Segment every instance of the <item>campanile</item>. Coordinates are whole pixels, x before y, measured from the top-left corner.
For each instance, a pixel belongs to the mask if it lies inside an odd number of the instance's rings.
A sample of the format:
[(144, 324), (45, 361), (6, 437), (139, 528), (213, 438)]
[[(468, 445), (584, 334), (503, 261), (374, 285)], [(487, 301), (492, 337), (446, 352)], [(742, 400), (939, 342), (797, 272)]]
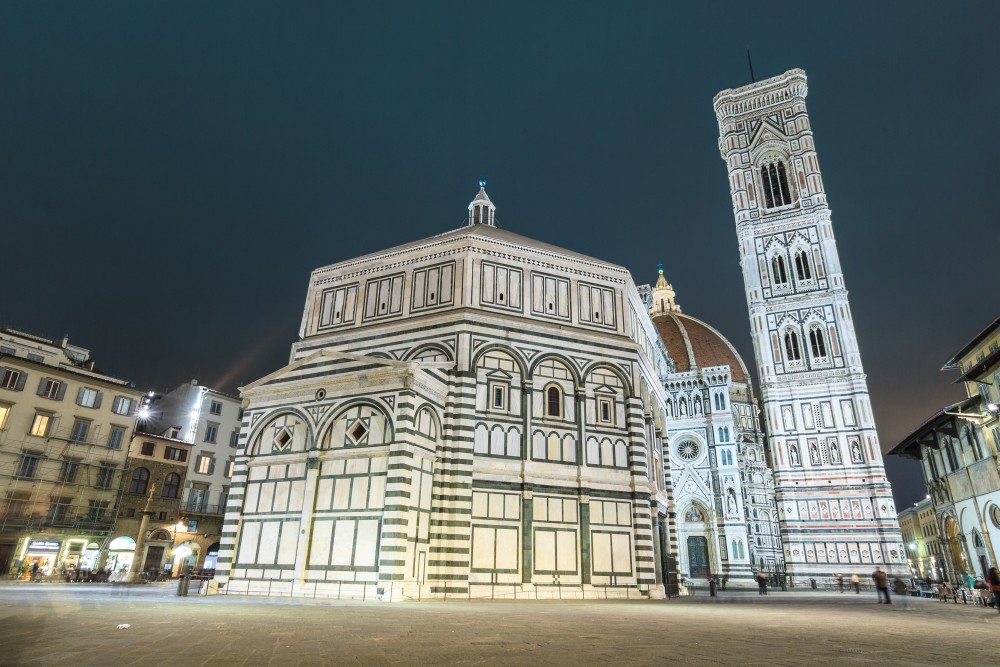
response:
[(781, 75), (717, 94), (713, 102), (720, 130), (719, 147), (727, 168), (774, 475), (776, 499), (788, 573), (798, 577), (871, 572), (877, 564), (894, 573), (906, 573), (906, 560), (890, 488), (887, 480), (825, 191), (805, 102), (807, 83), (805, 72), (796, 68)]

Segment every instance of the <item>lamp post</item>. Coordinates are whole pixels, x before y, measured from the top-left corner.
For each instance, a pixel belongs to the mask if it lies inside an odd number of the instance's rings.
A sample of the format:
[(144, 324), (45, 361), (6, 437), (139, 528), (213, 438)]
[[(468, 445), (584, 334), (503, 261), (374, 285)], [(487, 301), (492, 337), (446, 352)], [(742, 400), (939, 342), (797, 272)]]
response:
[(179, 533), (187, 533), (187, 526), (181, 518), (177, 523), (171, 526), (172, 539), (173, 545), (173, 554), (174, 566), (172, 570), (171, 576), (176, 577), (181, 573), (181, 563), (185, 557), (191, 553), (191, 549), (186, 546), (178, 545), (177, 541)]

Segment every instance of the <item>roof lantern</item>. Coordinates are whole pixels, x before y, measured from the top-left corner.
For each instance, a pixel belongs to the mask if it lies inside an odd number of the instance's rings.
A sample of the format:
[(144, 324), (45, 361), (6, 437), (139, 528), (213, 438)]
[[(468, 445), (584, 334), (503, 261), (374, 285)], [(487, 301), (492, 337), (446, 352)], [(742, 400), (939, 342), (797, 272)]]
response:
[(494, 216), (496, 208), (485, 191), (486, 182), (483, 178), (479, 180), (480, 190), (476, 196), (469, 205), (469, 218), (468, 225), (482, 224), (491, 226), (495, 226), (494, 220)]

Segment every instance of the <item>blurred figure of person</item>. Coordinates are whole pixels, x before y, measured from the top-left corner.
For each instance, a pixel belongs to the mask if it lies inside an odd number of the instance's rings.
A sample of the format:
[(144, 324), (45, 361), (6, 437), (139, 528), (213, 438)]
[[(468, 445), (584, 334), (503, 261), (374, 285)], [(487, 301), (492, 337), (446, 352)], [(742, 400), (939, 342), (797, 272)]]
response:
[(852, 575), (851, 580), (852, 586), (854, 587), (856, 594), (860, 593), (860, 576), (856, 573)]
[(758, 572), (756, 576), (758, 587), (758, 595), (767, 595), (767, 589), (768, 579), (766, 575), (762, 572)]
[(37, 560), (33, 562), (31, 568), (31, 572), (30, 581), (33, 582), (37, 581), (38, 577), (39, 567), (39, 561)]
[(884, 595), (886, 605), (887, 604), (891, 604), (888, 587), (888, 578), (885, 572), (881, 570), (881, 568), (877, 566), (872, 574), (872, 578), (878, 593), (878, 603), (882, 604), (882, 599)]
[(1000, 572), (996, 566), (992, 566), (988, 571), (987, 575), (989, 588), (993, 595), (993, 605), (1000, 613)]
[(838, 573), (836, 576), (836, 581), (841, 595), (844, 591), (844, 579), (843, 575)]
[(971, 574), (966, 572), (962, 574), (962, 579), (965, 584), (965, 586), (968, 590), (972, 590), (974, 586), (975, 582), (974, 578)]
[(902, 578), (896, 577), (893, 581), (893, 591), (896, 595), (901, 605), (904, 609), (908, 609), (907, 590), (908, 586)]

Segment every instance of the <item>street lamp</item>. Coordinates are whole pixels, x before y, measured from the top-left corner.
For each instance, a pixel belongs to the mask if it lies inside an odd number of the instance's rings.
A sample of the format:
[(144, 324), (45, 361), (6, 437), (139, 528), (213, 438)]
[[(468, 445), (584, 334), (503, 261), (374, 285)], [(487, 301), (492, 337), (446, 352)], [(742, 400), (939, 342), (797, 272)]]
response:
[(174, 548), (172, 553), (174, 566), (172, 569), (171, 576), (179, 576), (181, 572), (181, 564), (186, 557), (191, 553), (191, 548), (183, 545), (177, 545), (178, 533), (187, 533), (187, 525), (184, 521), (179, 519), (177, 523), (170, 526)]

